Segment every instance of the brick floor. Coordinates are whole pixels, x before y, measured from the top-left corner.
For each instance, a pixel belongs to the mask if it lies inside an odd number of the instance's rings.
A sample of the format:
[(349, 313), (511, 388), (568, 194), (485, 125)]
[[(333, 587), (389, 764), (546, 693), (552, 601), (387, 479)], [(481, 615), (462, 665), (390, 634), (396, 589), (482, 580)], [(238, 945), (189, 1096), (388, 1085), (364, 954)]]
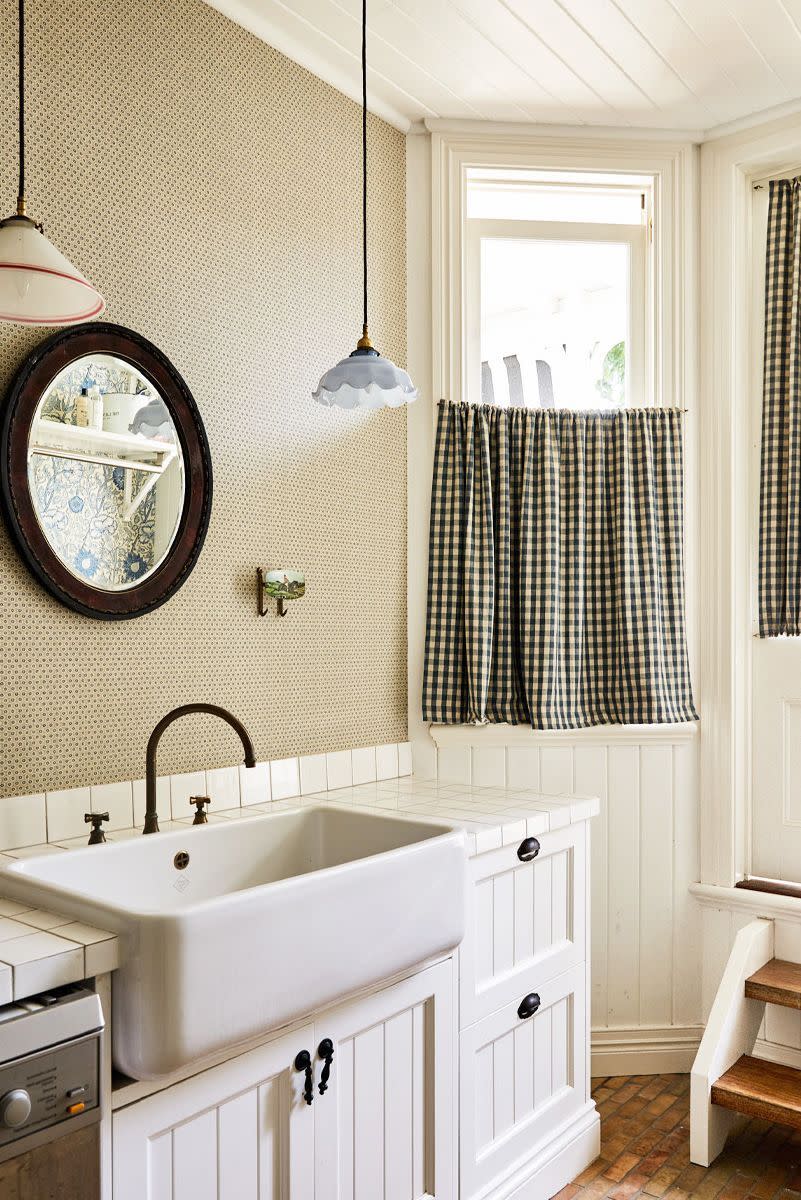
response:
[(801, 1133), (759, 1120), (748, 1121), (731, 1140), (711, 1168), (705, 1169), (689, 1163), (689, 1075), (665, 1075), (594, 1079), (593, 1094), (602, 1118), (600, 1158), (559, 1194), (557, 1200), (690, 1200), (801, 1200)]

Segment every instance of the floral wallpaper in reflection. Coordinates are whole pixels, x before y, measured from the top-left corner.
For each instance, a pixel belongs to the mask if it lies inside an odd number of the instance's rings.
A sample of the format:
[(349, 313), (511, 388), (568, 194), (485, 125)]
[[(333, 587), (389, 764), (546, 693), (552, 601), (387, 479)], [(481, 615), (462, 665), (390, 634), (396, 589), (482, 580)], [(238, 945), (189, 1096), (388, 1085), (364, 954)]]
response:
[[(29, 459), (29, 480), (39, 520), (52, 547), (72, 572), (99, 587), (120, 587), (146, 575), (153, 565), (156, 499), (157, 488), (150, 491), (130, 520), (123, 519), (125, 471), (120, 467), (98, 465), (60, 457), (35, 454)], [(42, 403), (40, 418), (65, 424), (76, 425), (76, 400), (87, 377), (103, 392), (138, 392), (145, 407), (152, 395), (124, 366), (83, 358), (56, 380)], [(135, 495), (146, 477), (140, 472), (133, 472), (132, 490)]]
[[(153, 564), (156, 491), (151, 491), (129, 522), (123, 519), (124, 472), (122, 468), (93, 465), (63, 458), (36, 455), (31, 460), (29, 476), (39, 519), (51, 545), (62, 560), (74, 573), (101, 587), (129, 583), (146, 574)], [(142, 474), (136, 471), (133, 483), (134, 494), (142, 484)]]

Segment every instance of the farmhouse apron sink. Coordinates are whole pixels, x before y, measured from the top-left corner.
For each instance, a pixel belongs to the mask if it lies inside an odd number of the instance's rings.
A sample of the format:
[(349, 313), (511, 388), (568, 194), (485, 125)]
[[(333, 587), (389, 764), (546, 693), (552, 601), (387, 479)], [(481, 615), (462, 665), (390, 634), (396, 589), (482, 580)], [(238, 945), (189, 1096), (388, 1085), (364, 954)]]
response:
[(69, 915), (121, 935), (122, 964), (113, 976), (113, 1055), (116, 1068), (136, 1079), (156, 1078), (301, 1017), (456, 946), (464, 934), (465, 835), (449, 827), (326, 804), (186, 829), (16, 862), (0, 871), (0, 893)]

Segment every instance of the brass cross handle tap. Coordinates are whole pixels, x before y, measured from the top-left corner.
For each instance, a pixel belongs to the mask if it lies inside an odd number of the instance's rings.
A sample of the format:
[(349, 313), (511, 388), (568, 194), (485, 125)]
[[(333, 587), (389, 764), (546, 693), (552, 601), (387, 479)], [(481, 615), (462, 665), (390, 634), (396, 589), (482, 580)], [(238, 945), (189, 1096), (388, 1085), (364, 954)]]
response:
[(107, 812), (101, 813), (88, 812), (84, 814), (84, 823), (91, 823), (92, 827), (89, 838), (88, 844), (93, 845), (105, 843), (106, 839), (102, 824), (109, 821), (111, 815)]
[(190, 798), (190, 805), (196, 805), (196, 813), (193, 821), (193, 825), (208, 823), (208, 817), (204, 807), (211, 804), (211, 798), (207, 796), (194, 796)]

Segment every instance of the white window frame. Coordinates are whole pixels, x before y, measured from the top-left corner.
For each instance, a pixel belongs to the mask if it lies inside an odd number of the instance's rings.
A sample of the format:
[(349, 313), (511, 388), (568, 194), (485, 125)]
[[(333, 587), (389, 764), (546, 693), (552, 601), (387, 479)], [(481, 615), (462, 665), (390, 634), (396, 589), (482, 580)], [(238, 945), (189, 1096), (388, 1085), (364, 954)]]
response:
[[(422, 776), (436, 774), (436, 749), (420, 713), (425, 636), (430, 489), (438, 399), (462, 400), (463, 294), (468, 171), (472, 168), (596, 173), (596, 177), (626, 175), (633, 183), (645, 175), (652, 184), (653, 245), (649, 256), (652, 263), (654, 404), (685, 406), (685, 495), (687, 628), (691, 667), (697, 691), (704, 690), (698, 671), (698, 579), (696, 394), (698, 370), (697, 289), (698, 150), (694, 143), (660, 133), (580, 130), (440, 120), (425, 122), (425, 128), (407, 138), (407, 364), (422, 393), (408, 413), (408, 726), (415, 771)], [(552, 739), (578, 744), (597, 735), (597, 731), (580, 730), (548, 735)], [(611, 745), (628, 737), (625, 727), (606, 727), (602, 739)], [(665, 727), (650, 727), (643, 732), (643, 742), (665, 736)], [(539, 738), (530, 731), (520, 731), (535, 745)]]
[(651, 293), (653, 297), (651, 363), (652, 387), (651, 404), (687, 406), (693, 401), (697, 374), (695, 312), (691, 289), (695, 288), (696, 149), (692, 144), (644, 138), (566, 137), (499, 127), (485, 134), (464, 127), (464, 123), (431, 122), (433, 394), (455, 400), (465, 398), (464, 349), (466, 335), (467, 193), (470, 171), (475, 168), (583, 173), (591, 187), (593, 178), (631, 178), (632, 184), (648, 179), (653, 225)]
[(510, 240), (530, 239), (539, 241), (601, 243), (627, 245), (629, 253), (626, 388), (626, 405), (639, 407), (652, 404), (654, 391), (653, 376), (650, 366), (652, 339), (648, 336), (652, 321), (652, 306), (648, 281), (648, 228), (644, 225), (611, 224), (512, 219), (467, 218), (465, 232), (465, 309), (462, 374), (465, 381), (466, 400), (477, 404), (481, 397), (481, 243), (487, 239)]

